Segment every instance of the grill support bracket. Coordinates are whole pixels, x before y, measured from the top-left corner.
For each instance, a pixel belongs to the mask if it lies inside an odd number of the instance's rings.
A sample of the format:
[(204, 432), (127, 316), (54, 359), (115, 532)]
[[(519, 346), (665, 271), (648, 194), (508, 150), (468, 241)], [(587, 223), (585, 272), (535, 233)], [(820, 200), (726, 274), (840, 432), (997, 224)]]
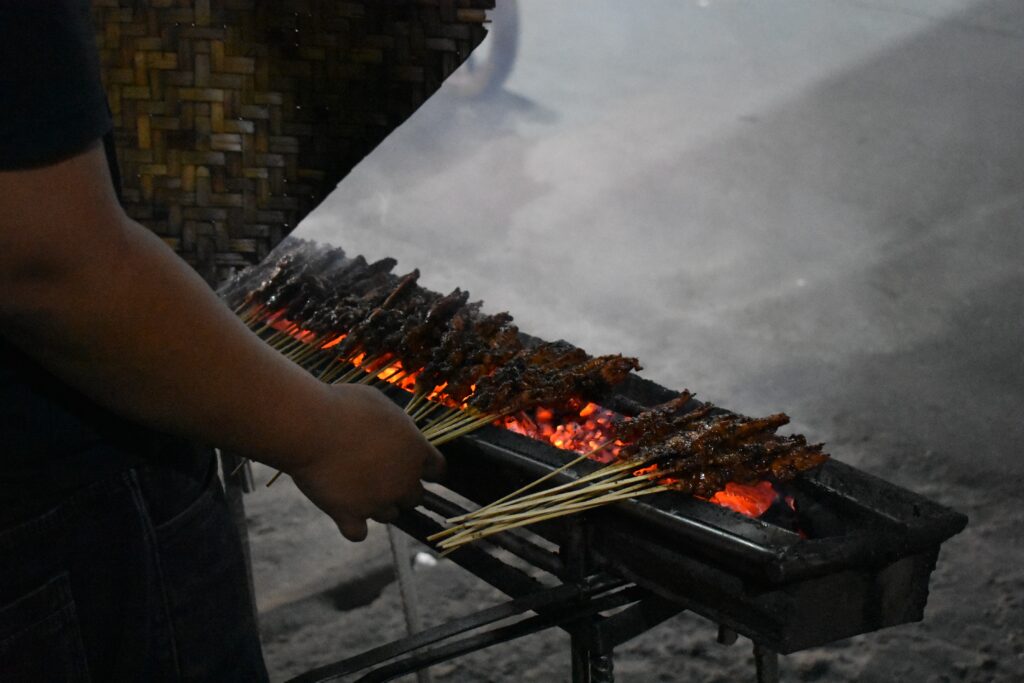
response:
[[(482, 544), (464, 547), (450, 555), (451, 560), (511, 597), (511, 600), (318, 668), (291, 679), (288, 683), (315, 683), (353, 679), (358, 683), (381, 683), (469, 653), (554, 627), (563, 628), (571, 637), (572, 683), (614, 683), (614, 648), (682, 612), (686, 608), (633, 583), (603, 572), (603, 564), (591, 545), (592, 528), (585, 514), (562, 520), (566, 528), (557, 556), (529, 541), (506, 534)], [(536, 566), (547, 565), (563, 583), (548, 587), (478, 546), (502, 547)], [(421, 542), (442, 527), (422, 512), (405, 511), (395, 526)], [(755, 659), (758, 683), (778, 683), (778, 660), (776, 652), (755, 644)], [(430, 492), (423, 506), (440, 514), (455, 515), (463, 512), (458, 506)], [(535, 614), (501, 626), (495, 624), (530, 613)], [(608, 617), (601, 613), (618, 610)], [(363, 671), (361, 678), (349, 678)]]

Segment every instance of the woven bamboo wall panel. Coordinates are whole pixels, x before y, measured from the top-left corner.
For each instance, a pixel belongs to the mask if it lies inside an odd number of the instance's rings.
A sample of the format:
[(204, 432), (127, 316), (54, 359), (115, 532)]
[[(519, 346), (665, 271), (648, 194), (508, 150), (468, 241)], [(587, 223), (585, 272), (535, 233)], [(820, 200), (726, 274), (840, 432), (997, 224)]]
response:
[(93, 11), (107, 92), (114, 117), (125, 204), (128, 214), (159, 234), (212, 284), (239, 267), (258, 261), (329, 194), (349, 171), (426, 100), (484, 38), (485, 10), (492, 8), (495, 0), (93, 0)]

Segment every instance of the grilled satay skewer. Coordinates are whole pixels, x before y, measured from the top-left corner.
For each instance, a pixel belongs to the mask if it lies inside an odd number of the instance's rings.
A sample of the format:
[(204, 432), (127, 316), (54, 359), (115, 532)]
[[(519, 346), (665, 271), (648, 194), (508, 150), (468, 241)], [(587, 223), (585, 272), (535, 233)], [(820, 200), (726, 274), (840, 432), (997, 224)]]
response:
[[(582, 454), (559, 468), (507, 495), (475, 511), (449, 519), (448, 523), (455, 523), (486, 515), (512, 504), (520, 504), (524, 501), (543, 497), (552, 491), (556, 492), (571, 488), (590, 479), (586, 477), (545, 491), (524, 496), (526, 492), (555, 476), (581, 463), (616, 442), (635, 444), (645, 435), (652, 439), (669, 432), (678, 421), (676, 418), (683, 407), (691, 401), (693, 394), (688, 390), (683, 390), (678, 396), (664, 403), (647, 410), (634, 417), (624, 419), (615, 426), (614, 437), (593, 450)], [(635, 448), (621, 457), (629, 461)], [(636, 468), (642, 467), (642, 463), (634, 461)], [(691, 411), (688, 415), (697, 416), (697, 411)]]
[[(772, 475), (788, 480), (800, 472), (820, 464), (826, 459), (820, 445), (808, 446), (802, 436), (778, 437), (773, 432), (789, 420), (783, 413), (753, 420), (729, 413), (700, 423), (689, 431), (671, 435), (644, 448), (623, 451), (635, 458), (618, 471), (590, 482), (583, 488), (569, 484), (548, 491), (522, 497), (461, 517), (462, 524), (447, 531), (442, 547), (451, 550), (460, 545), (501, 531), (585, 510), (629, 497), (672, 489), (707, 499), (728, 482), (751, 483)], [(669, 411), (655, 409), (620, 425), (618, 433), (623, 436), (643, 425), (649, 428), (643, 435), (660, 432), (680, 420)], [(618, 488), (614, 496), (608, 492)]]

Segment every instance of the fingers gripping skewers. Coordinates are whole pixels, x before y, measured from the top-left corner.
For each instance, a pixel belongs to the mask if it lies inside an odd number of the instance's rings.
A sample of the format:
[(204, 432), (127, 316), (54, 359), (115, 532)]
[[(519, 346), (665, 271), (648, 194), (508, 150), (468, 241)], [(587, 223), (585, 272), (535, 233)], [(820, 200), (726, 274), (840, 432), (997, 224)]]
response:
[[(575, 425), (633, 371), (640, 369), (636, 359), (613, 355), (594, 357), (565, 341), (526, 345), (508, 313), (489, 315), (460, 288), (444, 296), (419, 286), (419, 270), (400, 277), (393, 273), (395, 259), (346, 258), (344, 252), (300, 240), (286, 240), (276, 258), (246, 272), (226, 285), (220, 294), (250, 328), (286, 356), (327, 383), (364, 383), (411, 393), (404, 410), (415, 421), (431, 443), (441, 445), (494, 422), (536, 426), (538, 415), (561, 415)], [(672, 400), (594, 433), (592, 437), (571, 445), (580, 455), (555, 472), (477, 511), (449, 521), (458, 525), (438, 535), (441, 547), (450, 550), (501, 531), (643, 495), (672, 490), (708, 499), (728, 483), (751, 483), (770, 478), (783, 481), (821, 463), (827, 456), (799, 436), (778, 436), (774, 432), (789, 421), (785, 414), (752, 419), (697, 403), (687, 391)], [(614, 460), (610, 465), (553, 488), (534, 491), (544, 482), (591, 459)]]

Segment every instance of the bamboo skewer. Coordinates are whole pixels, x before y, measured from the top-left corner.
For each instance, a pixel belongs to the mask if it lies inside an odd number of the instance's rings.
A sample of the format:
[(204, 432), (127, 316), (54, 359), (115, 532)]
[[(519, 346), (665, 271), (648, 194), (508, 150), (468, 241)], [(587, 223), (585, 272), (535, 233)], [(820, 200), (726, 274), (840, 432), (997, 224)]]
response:
[(635, 461), (630, 461), (611, 464), (566, 483), (543, 491), (518, 497), (516, 501), (541, 499), (555, 493), (579, 486), (581, 484), (609, 478), (626, 471), (635, 470), (643, 466)]
[(315, 351), (307, 358), (303, 358), (300, 363), (309, 373), (319, 378), (320, 375), (325, 369), (330, 367), (334, 360), (329, 354), (326, 349), (320, 348)]
[(591, 509), (612, 503), (666, 490), (665, 486), (640, 483), (622, 490), (597, 496), (587, 500), (552, 506), (495, 520), (480, 528), (467, 528), (463, 534), (449, 539), (438, 545), (441, 547), (449, 547), (494, 534), (504, 530), (532, 524), (542, 521)]
[(231, 310), (233, 313), (245, 322), (247, 318), (251, 315), (253, 311), (256, 307), (247, 301), (243, 301)]
[[(606, 467), (571, 482), (537, 493), (516, 499), (514, 503), (529, 503), (533, 505), (543, 505), (546, 498), (557, 494), (561, 491), (566, 491), (586, 483), (608, 478), (614, 476), (615, 472), (608, 472), (612, 467)], [(447, 519), (447, 523), (455, 523), (457, 525), (431, 535), (427, 540), (432, 541), (452, 535), (471, 522), (476, 512)], [(504, 512), (504, 508), (499, 507), (489, 509), (487, 514), (500, 513)], [(587, 490), (584, 486), (580, 491)]]
[(471, 407), (466, 408), (454, 408), (443, 418), (428, 426), (424, 431), (429, 434), (439, 434), (461, 426), (467, 423), (474, 422), (480, 419), (488, 417), (495, 419), (501, 414), (507, 414), (507, 410), (502, 413), (489, 413), (485, 414)]
[(462, 427), (454, 431), (441, 436), (436, 436), (430, 439), (431, 444), (435, 446), (439, 446), (466, 435), (490, 424), (508, 413), (500, 413), (493, 415), (485, 416), (476, 421)]
[(479, 515), (483, 511), (497, 507), (503, 503), (524, 493), (555, 476), (589, 459), (612, 444), (614, 440), (609, 440), (597, 447), (580, 455), (576, 458), (543, 476), (471, 513), (447, 520), (450, 523), (471, 516)]
[(441, 428), (462, 417), (465, 417), (466, 413), (458, 408), (449, 408), (442, 415), (436, 418), (431, 424), (426, 427), (427, 430), (437, 429)]
[(459, 410), (449, 408), (436, 417), (431, 420), (425, 421), (420, 428), (423, 433), (429, 438), (435, 434), (439, 435), (460, 421), (464, 421), (468, 419), (465, 415), (461, 415)]
[(574, 514), (613, 503), (665, 491), (669, 488), (661, 485), (655, 485), (648, 487), (639, 487), (635, 490), (627, 490), (601, 496), (591, 500), (564, 506), (560, 506), (539, 512), (531, 516), (510, 521), (506, 520), (489, 526), (483, 529), (467, 531), (438, 545), (443, 549), (441, 556), (445, 556), (456, 550), (463, 545), (507, 530), (529, 525), (567, 515)]
[[(607, 479), (628, 470), (634, 470), (641, 466), (634, 462), (611, 464), (596, 471), (567, 483), (536, 493), (516, 498), (513, 503), (531, 502), (531, 504), (541, 505), (546, 498), (596, 480), (599, 485), (602, 479)], [(486, 507), (479, 510), (445, 520), (449, 523), (467, 522), (482, 511), (503, 513), (505, 506), (497, 505), (498, 500), (490, 507)], [(452, 534), (457, 527), (452, 527), (428, 537), (429, 542)], [(586, 491), (589, 486), (579, 490)]]
[(335, 383), (335, 380), (341, 373), (346, 372), (349, 366), (348, 359), (336, 358), (334, 363), (328, 365), (318, 377), (322, 381), (330, 384)]
[(290, 342), (283, 344), (279, 350), (285, 357), (294, 360), (294, 357), (308, 349), (311, 343), (297, 337)]
[(466, 520), (462, 525), (471, 526), (492, 523), (495, 517), (499, 518), (517, 510), (542, 508), (554, 504), (561, 504), (577, 498), (589, 496), (593, 494), (633, 485), (639, 482), (656, 478), (662, 476), (659, 472), (642, 475), (627, 474), (608, 481), (604, 481), (581, 488), (530, 501), (514, 502), (506, 506), (490, 510), (485, 514), (474, 515)]
[(349, 383), (358, 378), (363, 371), (360, 366), (356, 366), (340, 377), (331, 381), (332, 384)]
[(414, 422), (419, 422), (426, 421), (431, 415), (444, 406), (440, 403), (435, 403), (427, 402), (425, 406), (423, 406), (414, 413), (410, 415)]
[[(638, 477), (630, 475), (614, 481), (586, 487), (575, 491), (568, 492), (539, 501), (524, 503), (521, 507), (512, 506), (505, 510), (494, 510), (492, 516), (476, 517), (446, 531), (435, 535), (438, 539), (447, 537), (458, 538), (473, 532), (494, 527), (512, 521), (532, 519), (556, 510), (574, 510), (589, 507), (590, 503), (607, 495), (626, 494), (643, 489), (649, 482), (651, 475), (642, 475)], [(442, 541), (438, 547), (443, 547), (451, 541)]]
[(442, 429), (438, 430), (429, 430), (424, 432), (428, 439), (436, 445), (437, 442), (446, 442), (491, 423), (507, 414), (507, 410), (501, 412), (482, 415), (478, 417), (468, 416), (458, 420), (454, 420)]
[(262, 325), (258, 329), (254, 330), (256, 334), (265, 340), (269, 337), (262, 336), (269, 330), (276, 330), (269, 336), (273, 336), (277, 331), (273, 326), (278, 319), (279, 318), (273, 316), (264, 320)]
[(417, 389), (413, 394), (409, 401), (404, 408), (404, 412), (411, 417), (422, 402), (426, 400), (426, 396), (424, 391)]
[[(628, 482), (629, 486), (620, 491), (612, 493), (602, 493), (602, 489), (593, 492), (601, 495), (591, 496), (585, 501), (567, 501), (545, 506), (539, 509), (529, 510), (521, 512), (512, 512), (501, 515), (484, 523), (473, 525), (465, 525), (464, 528), (468, 530), (498, 526), (513, 522), (534, 518), (541, 515), (546, 515), (554, 511), (569, 511), (591, 506), (595, 502), (602, 501), (609, 497), (619, 497), (647, 486), (646, 480), (639, 482)], [(452, 543), (453, 538), (438, 544), (442, 546)]]
[[(263, 307), (259, 305), (243, 304), (239, 307), (245, 313), (239, 313), (239, 309), (236, 309), (236, 313), (246, 325), (250, 325), (258, 320), (263, 311)], [(243, 307), (248, 307), (247, 309)]]
[(309, 344), (304, 348), (293, 354), (290, 357), (293, 361), (300, 365), (304, 365), (308, 360), (323, 350), (320, 339), (318, 339), (314, 342)]
[(421, 429), (428, 440), (442, 436), (458, 429), (463, 426), (476, 420), (478, 418), (473, 418), (463, 415), (450, 416), (442, 423), (432, 423)]
[(438, 410), (445, 407), (443, 403), (429, 403), (426, 407), (416, 414), (412, 416), (415, 422), (424, 421), (428, 419)]

